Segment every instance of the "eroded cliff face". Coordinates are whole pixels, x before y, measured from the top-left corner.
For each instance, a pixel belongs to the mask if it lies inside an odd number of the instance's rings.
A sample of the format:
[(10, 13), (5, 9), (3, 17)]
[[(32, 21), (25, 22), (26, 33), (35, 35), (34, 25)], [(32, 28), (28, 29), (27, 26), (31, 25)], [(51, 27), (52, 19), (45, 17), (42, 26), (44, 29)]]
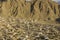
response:
[(54, 2), (53, 2), (50, 0), (44, 0), (46, 1), (42, 0), (33, 0), (29, 1), (23, 0), (4, 0), (0, 2), (0, 15), (4, 17), (9, 17), (13, 16), (11, 17), (24, 18), (31, 19), (44, 20), (54, 20), (60, 16), (58, 16), (59, 14), (58, 4)]
[[(60, 10), (60, 8), (57, 3), (50, 0), (33, 0), (29, 1), (23, 0), (0, 0), (0, 40), (60, 40), (60, 25), (55, 23), (57, 22), (55, 21), (59, 21), (59, 22), (60, 23), (60, 17), (59, 19), (60, 16), (59, 14), (60, 12), (59, 8)], [(54, 24), (53, 22), (54, 20)]]

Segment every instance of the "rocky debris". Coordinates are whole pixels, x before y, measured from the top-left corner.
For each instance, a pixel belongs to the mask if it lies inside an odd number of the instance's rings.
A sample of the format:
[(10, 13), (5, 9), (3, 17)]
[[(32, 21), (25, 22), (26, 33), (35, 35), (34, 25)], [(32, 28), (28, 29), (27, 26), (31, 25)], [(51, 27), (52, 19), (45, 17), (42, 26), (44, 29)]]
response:
[[(48, 24), (50, 25), (46, 24), (43, 24), (36, 22), (33, 21), (33, 22), (30, 20), (26, 20), (25, 22), (25, 19), (15, 19), (9, 18), (7, 21), (7, 18), (5, 22), (1, 21), (2, 23), (1, 24), (3, 25), (0, 25), (0, 39), (3, 40), (60, 40), (60, 29), (59, 28), (60, 26), (52, 25)], [(21, 23), (21, 21), (22, 21), (22, 22)]]

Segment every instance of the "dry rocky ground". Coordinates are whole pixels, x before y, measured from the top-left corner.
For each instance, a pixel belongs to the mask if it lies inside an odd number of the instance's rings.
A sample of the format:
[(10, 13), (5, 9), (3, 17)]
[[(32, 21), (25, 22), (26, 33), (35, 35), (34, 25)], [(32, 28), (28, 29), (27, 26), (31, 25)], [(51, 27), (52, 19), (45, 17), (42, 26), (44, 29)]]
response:
[(60, 40), (60, 8), (58, 4), (57, 3), (50, 0), (34, 0), (30, 1), (22, 0), (0, 0), (0, 40)]
[(3, 20), (4, 18), (3, 19), (1, 17), (0, 19), (2, 19), (0, 23), (0, 40), (60, 40), (60, 26), (56, 25), (46, 24), (42, 24), (36, 21), (31, 20), (19, 19), (10, 18), (7, 20)]

